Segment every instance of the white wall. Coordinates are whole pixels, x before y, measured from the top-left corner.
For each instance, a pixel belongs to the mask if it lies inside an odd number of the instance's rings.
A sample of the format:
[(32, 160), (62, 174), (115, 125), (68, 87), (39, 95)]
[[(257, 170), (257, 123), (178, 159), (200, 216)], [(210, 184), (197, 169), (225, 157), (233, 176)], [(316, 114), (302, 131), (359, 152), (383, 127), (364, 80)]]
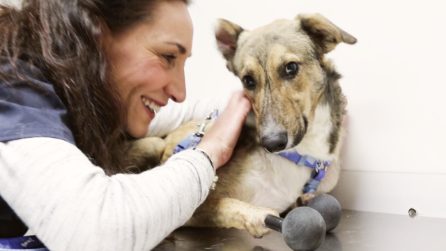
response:
[(442, 1), (428, 0), (420, 1), (386, 0), (364, 1), (342, 0), (224, 0), (195, 0), (190, 9), (195, 24), (195, 37), (193, 55), (187, 68), (190, 96), (219, 95), (240, 87), (238, 80), (226, 71), (223, 61), (216, 48), (213, 30), (216, 18), (221, 17), (231, 20), (249, 29), (269, 22), (276, 18), (293, 18), (296, 14), (304, 12), (319, 12), (359, 39), (355, 46), (341, 45), (328, 56), (336, 62), (338, 70), (344, 75), (341, 83), (349, 101), (348, 134), (344, 151), (343, 174), (335, 193), (345, 208), (368, 211), (407, 214), (407, 210), (413, 206), (421, 216), (446, 217), (446, 200), (443, 193), (446, 189), (446, 160), (443, 153), (446, 140), (445, 96), (446, 90), (444, 78), (446, 65), (444, 64), (446, 39), (444, 24), (446, 24), (446, 7)]
[[(446, 24), (446, 6), (441, 0), (395, 0), (391, 1), (379, 0), (356, 1), (349, 0), (194, 0), (190, 9), (194, 21), (195, 33), (193, 56), (188, 63), (187, 72), (189, 98), (226, 95), (232, 90), (240, 88), (239, 81), (226, 70), (224, 63), (215, 46), (213, 31), (216, 18), (222, 17), (235, 22), (248, 29), (267, 23), (276, 18), (293, 18), (296, 14), (304, 12), (319, 12), (358, 38), (358, 43), (353, 46), (341, 45), (329, 55), (336, 63), (339, 71), (343, 74), (342, 85), (349, 101), (348, 134), (344, 151), (343, 174), (335, 193), (345, 208), (368, 211), (406, 214), (409, 207), (415, 208), (420, 215), (446, 218), (446, 200), (443, 193), (446, 189), (446, 163), (443, 145), (446, 141), (445, 94), (444, 65), (446, 39), (444, 24)], [(7, 0), (14, 3), (18, 0)]]

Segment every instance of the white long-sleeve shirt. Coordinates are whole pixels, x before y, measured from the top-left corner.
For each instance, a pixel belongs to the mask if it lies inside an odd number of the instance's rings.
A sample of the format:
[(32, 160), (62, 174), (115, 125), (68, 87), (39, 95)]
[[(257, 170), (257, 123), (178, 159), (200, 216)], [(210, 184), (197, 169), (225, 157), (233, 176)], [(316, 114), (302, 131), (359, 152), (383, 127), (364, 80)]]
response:
[[(207, 158), (198, 151), (187, 150), (173, 156), (164, 165), (139, 174), (119, 174), (111, 176), (105, 175), (102, 169), (92, 164), (89, 160), (76, 146), (59, 139), (44, 137), (17, 139), (4, 143), (0, 142), (0, 194), (34, 234), (51, 250), (148, 250), (154, 247), (172, 231), (186, 222), (191, 216), (196, 208), (205, 200), (214, 177), (214, 172)], [(173, 129), (183, 121), (207, 115), (211, 106), (203, 104), (207, 109), (192, 109), (194, 112), (185, 112), (178, 108), (166, 109), (165, 115), (160, 114), (151, 127), (151, 135), (162, 135)], [(171, 114), (172, 110), (179, 110), (178, 115)], [(182, 109), (190, 111), (191, 106)]]

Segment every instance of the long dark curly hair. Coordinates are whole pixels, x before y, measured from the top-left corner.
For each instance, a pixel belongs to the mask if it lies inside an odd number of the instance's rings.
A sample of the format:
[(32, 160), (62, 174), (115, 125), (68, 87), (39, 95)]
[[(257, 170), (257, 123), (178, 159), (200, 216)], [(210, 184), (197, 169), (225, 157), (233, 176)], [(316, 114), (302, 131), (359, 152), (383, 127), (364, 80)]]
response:
[[(24, 60), (42, 70), (47, 78), (54, 86), (56, 91), (68, 109), (69, 121), (69, 126), (73, 133), (78, 147), (96, 164), (102, 167), (108, 175), (127, 171), (127, 162), (125, 158), (127, 149), (127, 137), (124, 131), (125, 112), (119, 99), (115, 86), (109, 77), (107, 60), (100, 40), (106, 29), (113, 33), (117, 33), (141, 21), (149, 19), (153, 16), (153, 10), (156, 4), (163, 1), (181, 1), (189, 4), (189, 0), (23, 0), (20, 8), (0, 5), (0, 56), (8, 58), (12, 66), (16, 65), (16, 60)], [(16, 69), (16, 75), (20, 75)]]

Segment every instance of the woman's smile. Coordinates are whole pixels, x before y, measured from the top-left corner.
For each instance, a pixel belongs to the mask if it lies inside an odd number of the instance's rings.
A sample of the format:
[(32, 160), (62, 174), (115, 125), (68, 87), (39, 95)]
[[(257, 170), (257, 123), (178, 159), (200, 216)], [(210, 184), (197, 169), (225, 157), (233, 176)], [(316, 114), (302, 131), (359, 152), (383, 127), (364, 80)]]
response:
[(144, 96), (141, 97), (141, 98), (144, 108), (149, 116), (149, 119), (152, 120), (156, 114), (157, 113), (160, 111), (161, 107), (161, 105), (159, 105), (154, 101)]

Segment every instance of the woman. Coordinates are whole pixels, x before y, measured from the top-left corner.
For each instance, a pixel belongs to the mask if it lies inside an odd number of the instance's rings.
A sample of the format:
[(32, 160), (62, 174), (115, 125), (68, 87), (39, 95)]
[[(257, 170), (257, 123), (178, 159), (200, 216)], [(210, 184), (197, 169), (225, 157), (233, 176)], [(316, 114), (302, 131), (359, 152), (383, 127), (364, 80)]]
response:
[[(81, 0), (75, 1), (53, 0), (23, 1), (21, 10), (0, 6), (0, 148), (0, 214), (1, 218), (0, 237), (11, 237), (23, 234), (29, 227), (50, 250), (146, 250), (152, 248), (172, 231), (183, 224), (206, 198), (217, 168), (223, 165), (231, 155), (243, 121), (250, 108), (249, 101), (240, 93), (234, 94), (223, 112), (195, 150), (187, 150), (175, 155), (162, 166), (137, 174), (129, 174), (125, 157), (126, 141), (147, 135), (148, 126), (160, 108), (166, 105), (169, 99), (180, 103), (185, 99), (184, 64), (191, 53), (192, 41), (192, 25), (187, 8), (188, 0)], [(192, 117), (171, 117), (165, 124), (168, 129), (171, 124)]]

